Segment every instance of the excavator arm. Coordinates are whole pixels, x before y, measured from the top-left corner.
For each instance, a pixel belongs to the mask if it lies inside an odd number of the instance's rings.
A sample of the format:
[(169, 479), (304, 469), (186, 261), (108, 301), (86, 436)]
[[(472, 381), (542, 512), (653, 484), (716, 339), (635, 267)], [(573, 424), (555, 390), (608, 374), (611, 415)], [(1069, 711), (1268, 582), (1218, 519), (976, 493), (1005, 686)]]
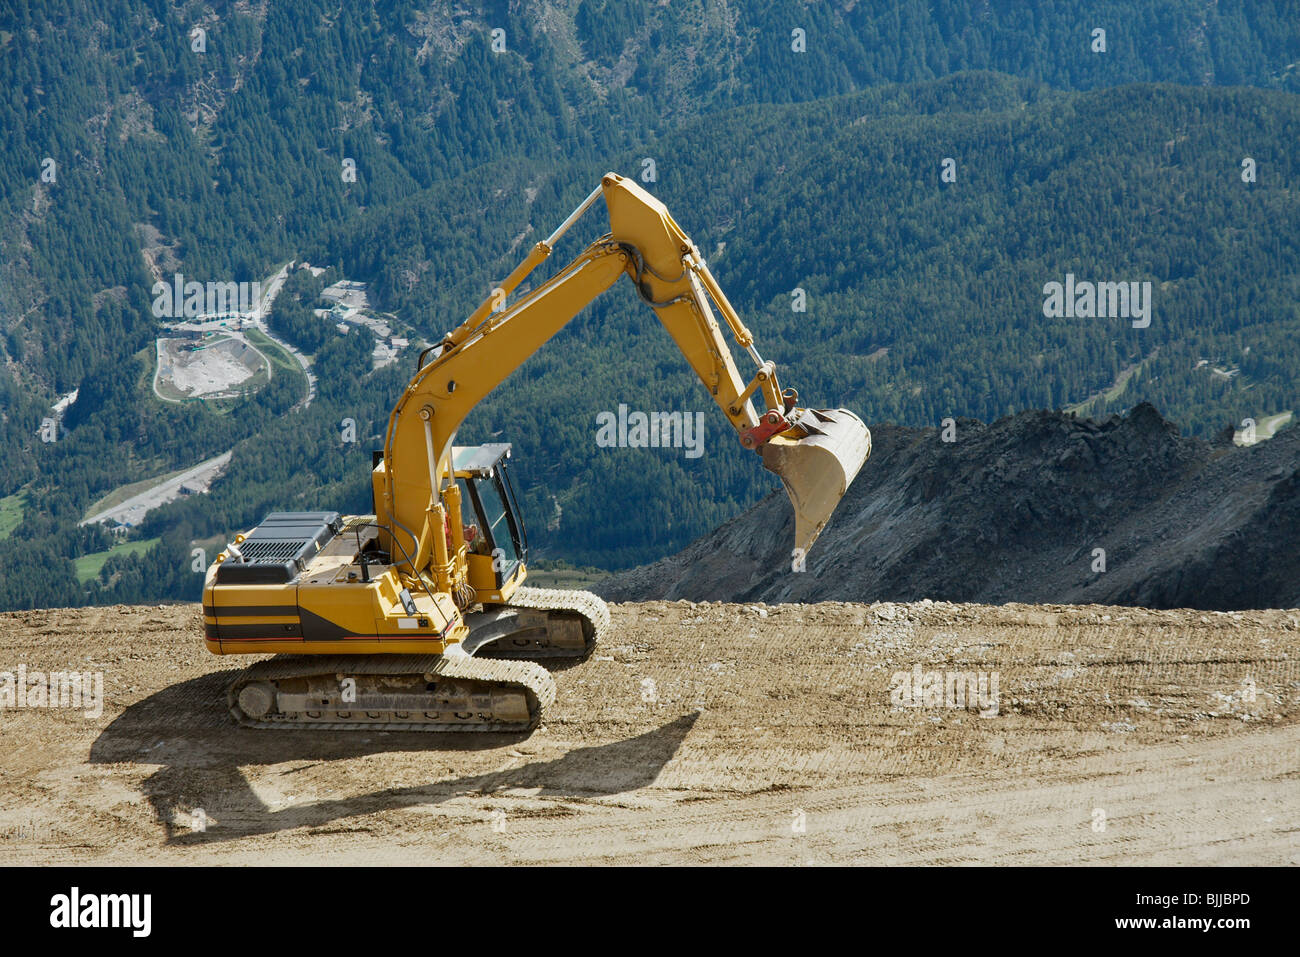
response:
[[(460, 495), (452, 470), (452, 446), (457, 431), (473, 407), (623, 274), (652, 308), (746, 447), (761, 452), (766, 467), (782, 478), (795, 510), (796, 548), (806, 553), (870, 452), (870, 435), (861, 421), (849, 411), (799, 409), (795, 391), (780, 389), (774, 363), (761, 359), (751, 335), (715, 281), (698, 250), (662, 204), (633, 182), (611, 172), (551, 236), (536, 245), (526, 258), (459, 327), (447, 335), (430, 361), (421, 365), (391, 413), (383, 459), (373, 475), (377, 524), (392, 533), (411, 573), (430, 573), (442, 591), (453, 591), (462, 585), (464, 549)], [(524, 279), (549, 256), (557, 240), (603, 195), (608, 210), (611, 231), (593, 242), (563, 270), (516, 301), (507, 301)], [(712, 307), (757, 367), (748, 381), (739, 372)]]

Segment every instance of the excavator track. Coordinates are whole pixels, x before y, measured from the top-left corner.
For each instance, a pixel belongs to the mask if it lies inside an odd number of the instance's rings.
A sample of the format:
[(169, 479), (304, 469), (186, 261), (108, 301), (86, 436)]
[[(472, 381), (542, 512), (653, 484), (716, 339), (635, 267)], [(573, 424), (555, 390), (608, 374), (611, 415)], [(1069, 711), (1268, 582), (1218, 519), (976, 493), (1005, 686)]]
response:
[[(253, 664), (231, 685), (227, 695), (230, 712), (242, 727), (269, 729), (301, 729), (351, 731), (524, 732), (535, 728), (555, 701), (556, 689), (550, 674), (530, 661), (478, 660), (459, 653), (440, 656), (399, 655), (353, 656), (280, 656)], [(355, 681), (354, 695), (345, 694), (345, 678)]]
[[(508, 605), (500, 606), (478, 618), (484, 625), (475, 632), (475, 623), (471, 621), (471, 637), (467, 644), (477, 658), (579, 662), (590, 657), (599, 642), (609, 630), (610, 618), (608, 607), (602, 599), (589, 591), (552, 589), (521, 586), (513, 594)], [(482, 643), (493, 630), (506, 633)]]

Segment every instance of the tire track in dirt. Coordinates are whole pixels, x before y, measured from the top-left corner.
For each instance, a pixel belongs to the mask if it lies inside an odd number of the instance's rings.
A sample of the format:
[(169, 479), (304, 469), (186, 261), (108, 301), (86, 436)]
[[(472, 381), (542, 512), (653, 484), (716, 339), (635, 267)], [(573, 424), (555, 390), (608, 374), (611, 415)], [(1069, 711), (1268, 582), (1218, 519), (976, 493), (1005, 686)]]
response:
[[(530, 737), (375, 734), (285, 734), (235, 729), (225, 712), (222, 691), (244, 660), (215, 658), (202, 649), (199, 611), (191, 605), (36, 611), (0, 615), (0, 669), (102, 670), (106, 701), (97, 719), (62, 709), (0, 712), (0, 840), (13, 861), (156, 862), (700, 863), (1300, 863), (1299, 613), (1293, 610), (1221, 613), (1079, 606), (978, 606), (941, 603), (751, 606), (659, 602), (613, 607), (613, 631), (591, 662), (556, 673), (560, 701), (548, 722)], [(944, 707), (898, 708), (889, 695), (893, 676), (918, 669), (998, 675), (997, 715)], [(209, 829), (194, 831), (194, 810), (203, 809)]]

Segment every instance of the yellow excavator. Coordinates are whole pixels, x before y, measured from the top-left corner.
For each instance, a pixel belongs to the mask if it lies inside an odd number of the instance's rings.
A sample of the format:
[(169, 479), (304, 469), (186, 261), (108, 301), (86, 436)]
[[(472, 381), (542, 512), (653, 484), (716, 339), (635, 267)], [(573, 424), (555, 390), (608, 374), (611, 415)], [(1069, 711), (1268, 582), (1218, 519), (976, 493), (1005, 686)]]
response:
[[(508, 470), (509, 444), (456, 447), (456, 433), (473, 407), (601, 293), (625, 275), (653, 309), (745, 446), (761, 455), (764, 466), (781, 478), (794, 508), (796, 560), (810, 547), (870, 453), (870, 431), (848, 410), (803, 409), (794, 390), (780, 388), (774, 363), (759, 356), (751, 335), (715, 281), (699, 251), (660, 202), (630, 179), (610, 173), (556, 230), (533, 250), (459, 327), (421, 354), (417, 370), (391, 413), (384, 448), (374, 453), (372, 477), (374, 516), (342, 516), (336, 512), (276, 512), (228, 545), (207, 570), (203, 596), (205, 643), (213, 654), (274, 654), (244, 670), (227, 692), (231, 714), (244, 727), (336, 730), (525, 731), (536, 727), (555, 698), (555, 684), (542, 662), (566, 663), (586, 659), (609, 626), (608, 608), (592, 593), (527, 587), (527, 540)], [(549, 255), (560, 237), (603, 195), (611, 228), (557, 274), (512, 302), (511, 294)], [(748, 383), (739, 373), (710, 303), (757, 368)]]

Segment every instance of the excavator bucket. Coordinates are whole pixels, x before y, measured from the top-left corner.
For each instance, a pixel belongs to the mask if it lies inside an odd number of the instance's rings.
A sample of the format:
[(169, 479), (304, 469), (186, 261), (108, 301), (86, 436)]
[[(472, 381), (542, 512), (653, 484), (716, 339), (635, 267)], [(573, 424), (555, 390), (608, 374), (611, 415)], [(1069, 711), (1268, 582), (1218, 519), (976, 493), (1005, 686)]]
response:
[(781, 478), (793, 507), (795, 519), (795, 547), (806, 555), (871, 452), (871, 435), (865, 424), (853, 413), (846, 409), (826, 410), (802, 409), (792, 417), (794, 428), (771, 439), (761, 450), (765, 468)]

